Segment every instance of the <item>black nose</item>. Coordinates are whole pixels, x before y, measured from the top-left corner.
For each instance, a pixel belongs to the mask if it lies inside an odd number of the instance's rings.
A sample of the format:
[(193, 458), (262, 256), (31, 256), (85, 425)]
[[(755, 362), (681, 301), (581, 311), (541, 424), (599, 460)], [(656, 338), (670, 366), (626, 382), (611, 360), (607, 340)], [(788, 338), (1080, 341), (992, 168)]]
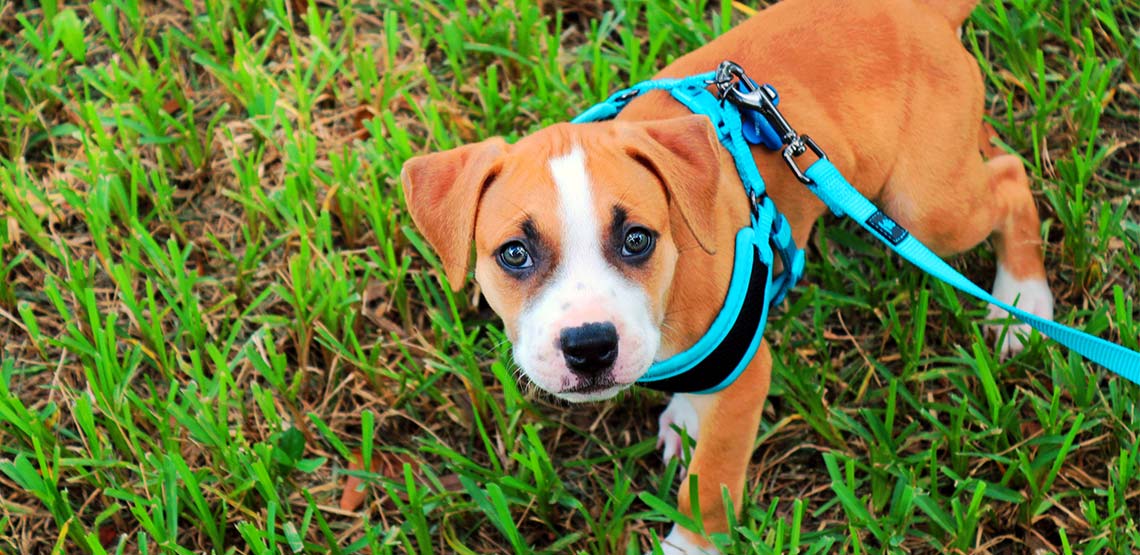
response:
[(605, 322), (603, 323), (588, 323), (578, 327), (562, 329), (560, 336), (560, 344), (567, 365), (575, 373), (585, 376), (595, 376), (609, 369), (616, 359), (618, 352), (618, 336), (613, 323)]

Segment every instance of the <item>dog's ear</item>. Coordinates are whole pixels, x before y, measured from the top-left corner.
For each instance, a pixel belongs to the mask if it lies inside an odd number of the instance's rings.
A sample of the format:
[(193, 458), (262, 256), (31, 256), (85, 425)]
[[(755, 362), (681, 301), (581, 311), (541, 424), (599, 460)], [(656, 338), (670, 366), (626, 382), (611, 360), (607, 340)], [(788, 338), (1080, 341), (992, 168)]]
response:
[(463, 146), (446, 151), (413, 157), (403, 165), (401, 176), (406, 202), (414, 222), (440, 257), (447, 279), (454, 290), (459, 290), (463, 285), (467, 272), (476, 216), (476, 210), (485, 187), (494, 179), (500, 168), (499, 160), (509, 147), (502, 138), (496, 137), (475, 144)]
[(690, 115), (666, 120), (655, 120), (632, 123), (632, 135), (626, 143), (626, 152), (656, 175), (666, 188), (670, 201), (676, 205), (687, 226), (703, 250), (711, 254), (715, 252), (716, 222), (715, 211), (721, 171), (721, 148), (709, 119), (702, 115)]

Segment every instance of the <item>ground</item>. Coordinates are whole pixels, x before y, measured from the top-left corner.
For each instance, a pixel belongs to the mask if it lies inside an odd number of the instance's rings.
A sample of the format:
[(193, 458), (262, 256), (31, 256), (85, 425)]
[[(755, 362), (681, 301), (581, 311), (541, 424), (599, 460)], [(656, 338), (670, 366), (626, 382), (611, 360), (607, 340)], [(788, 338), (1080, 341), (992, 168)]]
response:
[[(639, 553), (668, 530), (678, 466), (663, 466), (653, 444), (664, 395), (638, 389), (612, 402), (578, 406), (556, 402), (519, 381), (499, 324), (472, 287), (455, 296), (437, 283), (438, 263), (411, 227), (398, 186), (398, 168), (409, 156), (499, 134), (512, 138), (567, 118), (617, 88), (642, 78), (763, 6), (741, 3), (575, 0), (450, 3), (317, 0), (172, 1), (103, 0), (73, 4), (5, 2), (0, 12), (0, 552), (21, 553), (434, 553)], [(807, 276), (769, 326), (777, 369), (754, 457), (747, 505), (731, 537), (714, 538), (728, 553), (1124, 553), (1140, 551), (1139, 388), (1039, 338), (1017, 357), (1001, 362), (981, 330), (986, 308), (911, 269), (853, 226), (825, 217), (809, 244)], [(1060, 320), (1135, 348), (1140, 329), (1140, 39), (1140, 4), (1109, 1), (984, 0), (964, 29), (963, 39), (983, 67), (991, 122), (1030, 169)], [(995, 264), (987, 247), (953, 260), (968, 276), (988, 286)], [(361, 509), (341, 509), (341, 489), (348, 474), (365, 480)]]

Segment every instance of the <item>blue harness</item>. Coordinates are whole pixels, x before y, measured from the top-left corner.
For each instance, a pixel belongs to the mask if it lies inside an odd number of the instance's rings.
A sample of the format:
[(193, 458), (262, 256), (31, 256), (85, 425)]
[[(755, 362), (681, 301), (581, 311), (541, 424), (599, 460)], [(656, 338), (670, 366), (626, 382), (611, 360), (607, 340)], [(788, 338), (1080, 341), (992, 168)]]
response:
[[(770, 85), (757, 86), (737, 64), (725, 60), (715, 71), (679, 79), (648, 80), (617, 92), (573, 119), (573, 124), (611, 119), (639, 94), (654, 90), (667, 91), (692, 112), (709, 117), (724, 148), (730, 152), (752, 207), (751, 223), (736, 234), (734, 268), (723, 307), (704, 336), (687, 350), (652, 365), (638, 383), (651, 388), (670, 392), (713, 393), (730, 385), (746, 367), (759, 347), (769, 312), (804, 273), (804, 254), (793, 241), (790, 226), (768, 195), (749, 146), (759, 143), (774, 151), (779, 150), (792, 172), (838, 216), (849, 216), (907, 260), (937, 278), (973, 296), (1003, 308), (1023, 322), (1069, 348), (1133, 382), (1140, 385), (1140, 353), (1003, 303), (953, 269), (850, 185), (811, 138), (797, 134), (776, 108), (780, 98)], [(810, 148), (819, 159), (803, 172), (795, 160)], [(781, 256), (782, 272), (773, 276), (772, 268), (775, 255)], [(716, 85), (716, 95), (708, 89), (709, 85)]]

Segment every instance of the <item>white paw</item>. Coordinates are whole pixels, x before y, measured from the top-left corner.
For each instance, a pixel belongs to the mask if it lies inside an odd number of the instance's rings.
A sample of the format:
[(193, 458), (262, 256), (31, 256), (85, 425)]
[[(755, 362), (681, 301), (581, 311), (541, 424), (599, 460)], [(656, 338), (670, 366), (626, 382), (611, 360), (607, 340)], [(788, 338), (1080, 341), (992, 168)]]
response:
[(683, 452), (683, 437), (674, 427), (682, 429), (695, 443), (699, 429), (699, 417), (694, 407), (685, 394), (675, 394), (667, 407), (659, 417), (659, 430), (657, 447), (664, 450), (662, 456), (667, 465), (673, 458), (681, 456)]
[[(993, 287), (993, 294), (997, 299), (1043, 318), (1052, 319), (1054, 311), (1053, 296), (1046, 280), (1042, 278), (1019, 280), (1010, 275), (999, 263)], [(1024, 348), (1024, 340), (1031, 332), (1031, 327), (1014, 319), (1005, 331), (1004, 338), (1002, 334), (1005, 324), (994, 324), (986, 326), (988, 331), (1001, 339), (997, 345), (1002, 361), (1021, 352)], [(1010, 317), (1006, 310), (991, 304), (988, 315), (988, 320), (1003, 320)]]
[(665, 555), (719, 555), (721, 552), (711, 545), (703, 547), (699, 545), (690, 539), (687, 533), (683, 533), (676, 524), (671, 531), (661, 543), (662, 551)]

